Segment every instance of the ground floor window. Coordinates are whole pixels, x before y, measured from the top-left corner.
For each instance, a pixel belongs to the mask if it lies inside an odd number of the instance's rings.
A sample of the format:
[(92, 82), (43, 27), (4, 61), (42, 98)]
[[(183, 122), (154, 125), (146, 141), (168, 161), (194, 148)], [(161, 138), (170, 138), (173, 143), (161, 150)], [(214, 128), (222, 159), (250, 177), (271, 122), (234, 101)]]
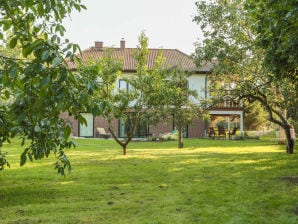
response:
[[(183, 133), (182, 136), (183, 134), (183, 138), (188, 138), (188, 125), (186, 125), (183, 129)], [(178, 129), (174, 126), (173, 130), (177, 130)]]
[(209, 126), (216, 127), (223, 127), (228, 130), (233, 129), (235, 127), (240, 127), (240, 116), (238, 115), (211, 115), (211, 122)]
[(89, 113), (81, 113), (82, 116), (86, 119), (87, 125), (83, 124), (80, 124), (79, 122), (79, 137), (93, 137), (94, 135), (94, 119), (93, 114)]
[[(132, 126), (132, 119), (135, 115), (134, 113), (130, 113), (124, 118), (120, 118), (119, 121), (119, 136), (120, 138), (124, 138), (127, 137), (127, 133), (131, 130)], [(148, 119), (145, 118), (140, 120), (137, 126), (135, 133), (133, 137), (136, 138), (140, 138), (147, 137), (149, 132), (149, 128)]]
[(188, 125), (186, 125), (183, 131), (183, 136), (184, 138), (188, 138)]

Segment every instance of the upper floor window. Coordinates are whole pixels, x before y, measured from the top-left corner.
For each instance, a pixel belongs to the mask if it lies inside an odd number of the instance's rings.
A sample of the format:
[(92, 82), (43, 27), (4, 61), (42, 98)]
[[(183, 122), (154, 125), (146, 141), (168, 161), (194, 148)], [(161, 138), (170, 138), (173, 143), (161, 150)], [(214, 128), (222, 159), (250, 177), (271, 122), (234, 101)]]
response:
[(125, 80), (121, 79), (119, 79), (119, 89), (122, 90), (128, 90), (128, 84)]
[(132, 86), (131, 88), (131, 85), (124, 80), (123, 79), (119, 79), (119, 89), (122, 90), (127, 90), (127, 91), (131, 90)]

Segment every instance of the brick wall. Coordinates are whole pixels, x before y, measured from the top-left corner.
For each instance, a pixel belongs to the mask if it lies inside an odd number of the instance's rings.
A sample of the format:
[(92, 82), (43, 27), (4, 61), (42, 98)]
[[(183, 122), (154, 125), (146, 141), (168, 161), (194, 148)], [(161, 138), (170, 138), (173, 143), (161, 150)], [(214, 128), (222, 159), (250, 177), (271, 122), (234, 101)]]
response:
[(165, 123), (166, 122), (159, 122), (158, 124), (154, 125), (150, 125), (149, 128), (149, 134), (152, 134), (154, 136), (159, 136), (161, 134), (169, 133), (173, 131), (173, 122), (172, 120)]
[[(173, 121), (174, 120), (170, 119), (166, 122), (162, 121), (155, 125), (150, 125), (149, 128), (149, 134), (155, 134), (153, 135), (158, 136), (161, 134), (169, 133), (173, 131)], [(191, 138), (204, 137), (205, 135), (206, 125), (204, 121), (198, 119), (198, 120), (194, 121), (193, 124), (188, 126), (188, 137)], [(78, 136), (79, 134), (78, 130), (79, 126), (78, 122), (73, 116), (69, 116), (69, 114), (67, 113), (63, 113), (59, 116), (64, 119), (66, 122), (71, 124), (72, 131), (72, 135), (74, 136)], [(108, 122), (103, 119), (103, 117), (95, 117), (94, 120), (94, 127), (93, 134), (94, 132), (94, 137), (96, 137), (97, 129), (98, 127), (104, 128), (106, 132), (109, 132), (108, 127)], [(113, 127), (116, 135), (118, 135), (118, 127), (119, 123), (117, 119), (113, 123)]]
[(205, 136), (206, 124), (205, 122), (199, 119), (195, 120), (192, 124), (188, 126), (188, 137), (191, 138), (196, 138), (203, 137)]
[[(95, 136), (96, 138), (97, 128), (104, 128), (107, 133), (109, 133), (109, 126), (107, 121), (102, 118), (104, 117), (98, 117), (98, 116), (94, 118), (94, 136), (95, 134), (94, 138)], [(116, 135), (118, 135), (118, 120), (114, 120), (112, 124), (113, 129)]]
[(78, 136), (78, 121), (72, 116), (70, 116), (68, 112), (63, 112), (65, 113), (61, 113), (60, 116), (62, 118), (66, 121), (67, 124), (70, 124), (71, 130), (72, 130), (71, 135), (74, 136)]

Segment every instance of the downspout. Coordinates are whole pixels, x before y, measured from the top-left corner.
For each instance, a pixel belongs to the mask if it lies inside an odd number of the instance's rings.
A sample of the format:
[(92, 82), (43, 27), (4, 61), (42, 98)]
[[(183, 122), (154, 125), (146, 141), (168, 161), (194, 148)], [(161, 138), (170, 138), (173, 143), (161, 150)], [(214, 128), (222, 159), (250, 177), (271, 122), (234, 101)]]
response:
[[(206, 73), (205, 78), (205, 101), (208, 97), (208, 76)], [(208, 130), (207, 132), (208, 128), (208, 123), (209, 122), (205, 121), (205, 136), (209, 135), (208, 134)]]
[(206, 73), (205, 80), (205, 99), (207, 99), (208, 95), (208, 78)]

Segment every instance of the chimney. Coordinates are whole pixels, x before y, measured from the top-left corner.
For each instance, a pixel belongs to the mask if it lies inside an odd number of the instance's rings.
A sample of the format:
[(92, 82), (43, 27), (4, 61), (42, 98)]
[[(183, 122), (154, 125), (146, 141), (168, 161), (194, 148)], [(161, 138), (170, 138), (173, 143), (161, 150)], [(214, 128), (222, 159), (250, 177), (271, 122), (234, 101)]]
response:
[(123, 37), (120, 41), (120, 46), (121, 50), (124, 50), (125, 48), (125, 41)]
[(99, 49), (103, 48), (103, 42), (101, 41), (95, 41), (95, 48), (101, 48)]

